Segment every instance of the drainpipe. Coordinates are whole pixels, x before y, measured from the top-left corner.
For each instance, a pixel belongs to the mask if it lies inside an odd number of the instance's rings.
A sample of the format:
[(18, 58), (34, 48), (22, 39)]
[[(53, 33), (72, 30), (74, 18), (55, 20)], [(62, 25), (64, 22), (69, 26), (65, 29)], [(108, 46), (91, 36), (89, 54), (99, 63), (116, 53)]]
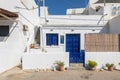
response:
[(104, 0), (104, 6), (106, 6), (106, 0)]

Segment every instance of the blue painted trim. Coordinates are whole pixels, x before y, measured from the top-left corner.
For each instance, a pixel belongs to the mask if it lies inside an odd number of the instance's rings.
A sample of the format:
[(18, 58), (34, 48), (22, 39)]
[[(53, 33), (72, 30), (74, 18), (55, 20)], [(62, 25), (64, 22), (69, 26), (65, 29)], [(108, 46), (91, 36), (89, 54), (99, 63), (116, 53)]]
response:
[(40, 18), (40, 3), (39, 1), (38, 10), (38, 15)]

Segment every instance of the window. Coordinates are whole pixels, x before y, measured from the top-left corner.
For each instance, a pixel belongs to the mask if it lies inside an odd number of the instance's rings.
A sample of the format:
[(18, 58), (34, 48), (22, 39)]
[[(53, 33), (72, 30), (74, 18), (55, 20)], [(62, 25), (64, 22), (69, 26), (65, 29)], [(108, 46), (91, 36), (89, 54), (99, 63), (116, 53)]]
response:
[(63, 44), (64, 44), (64, 36), (62, 34), (60, 37), (60, 43)]
[(7, 25), (0, 25), (0, 37), (10, 36), (9, 35), (9, 26)]
[(46, 34), (46, 44), (47, 46), (58, 45), (58, 34)]
[(115, 16), (117, 11), (117, 9), (118, 8), (114, 7), (112, 9), (112, 16)]
[(120, 15), (120, 5), (118, 8), (118, 15)]

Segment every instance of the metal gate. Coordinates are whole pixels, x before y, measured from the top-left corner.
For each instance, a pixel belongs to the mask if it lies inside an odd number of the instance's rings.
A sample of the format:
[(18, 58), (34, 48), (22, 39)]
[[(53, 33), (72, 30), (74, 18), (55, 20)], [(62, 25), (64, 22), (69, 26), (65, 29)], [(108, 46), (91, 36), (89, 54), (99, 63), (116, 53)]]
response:
[(80, 51), (80, 34), (66, 34), (66, 52), (69, 52), (70, 53), (69, 56), (70, 54), (69, 59), (70, 63), (83, 63), (84, 61), (84, 53)]

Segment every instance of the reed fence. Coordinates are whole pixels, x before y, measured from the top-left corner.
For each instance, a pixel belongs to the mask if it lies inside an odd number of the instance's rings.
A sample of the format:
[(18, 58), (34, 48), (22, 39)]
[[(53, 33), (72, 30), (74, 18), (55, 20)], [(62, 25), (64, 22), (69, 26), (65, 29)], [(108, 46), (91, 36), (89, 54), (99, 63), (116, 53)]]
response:
[(86, 34), (85, 37), (85, 51), (90, 52), (119, 52), (120, 50), (120, 41), (119, 43), (120, 39), (119, 34)]

